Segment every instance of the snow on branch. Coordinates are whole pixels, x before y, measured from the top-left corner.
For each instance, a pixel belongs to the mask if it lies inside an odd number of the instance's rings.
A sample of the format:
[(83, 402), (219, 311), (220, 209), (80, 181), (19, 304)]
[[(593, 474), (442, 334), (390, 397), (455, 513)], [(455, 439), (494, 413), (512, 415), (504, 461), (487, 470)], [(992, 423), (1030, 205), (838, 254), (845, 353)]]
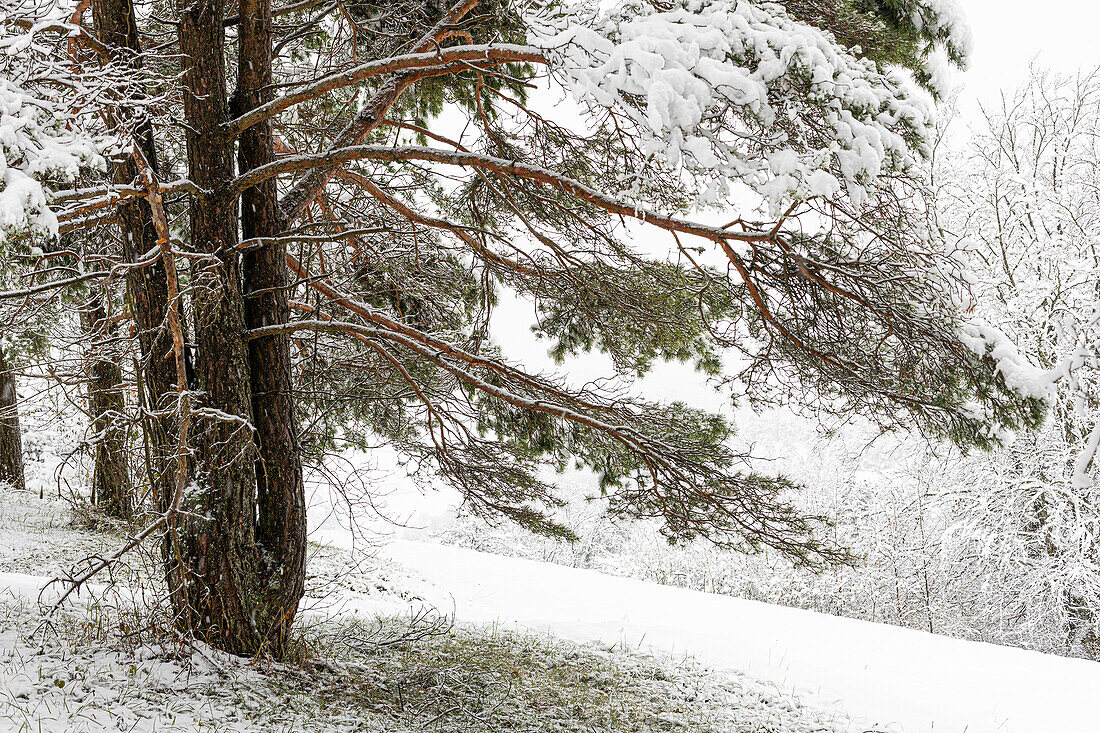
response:
[(323, 76), (293, 93), (285, 95), (253, 109), (227, 124), (229, 135), (235, 135), (263, 120), (268, 119), (300, 103), (311, 100), (323, 94), (380, 76), (415, 71), (426, 76), (449, 74), (483, 65), (491, 66), (509, 63), (540, 63), (544, 61), (542, 52), (537, 48), (504, 44), (483, 44), (440, 49), (430, 52), (408, 54), (367, 62), (349, 69)]
[[(762, 195), (775, 210), (809, 197), (847, 195), (858, 203), (866, 199), (882, 176), (905, 169), (924, 153), (931, 130), (931, 104), (909, 72), (857, 57), (820, 29), (795, 21), (778, 5), (741, 0), (737, 3), (683, 0), (666, 9), (635, 0), (594, 17), (576, 6), (558, 14), (530, 18), (530, 43), (548, 49), (555, 75), (578, 100), (595, 111), (603, 107), (640, 137), (648, 156), (685, 170), (700, 180), (699, 204), (714, 204), (729, 193), (731, 181), (742, 181)], [(927, 13), (929, 18), (951, 17), (941, 13)]]
[(48, 206), (49, 195), (43, 180), (49, 178), (73, 179), (82, 167), (101, 164), (102, 160), (95, 142), (78, 132), (66, 128), (64, 112), (48, 101), (34, 96), (7, 79), (0, 78), (0, 222), (0, 231), (10, 231), (28, 228), (53, 235), (58, 231), (58, 219)]
[(23, 229), (55, 236), (58, 232), (58, 218), (49, 206), (49, 183), (75, 178), (81, 169), (103, 166), (102, 141), (82, 129), (80, 109), (94, 91), (94, 86), (58, 58), (58, 48), (80, 28), (65, 22), (66, 12), (54, 3), (32, 4), (5, 3), (0, 9), (0, 233)]
[(1050, 370), (1045, 370), (1034, 366), (1020, 353), (1011, 339), (998, 329), (986, 323), (976, 320), (972, 320), (961, 327), (959, 335), (961, 341), (978, 355), (984, 357), (988, 356), (996, 362), (996, 370), (1003, 378), (1008, 387), (1026, 396), (1038, 398), (1048, 403), (1054, 401), (1056, 384), (1065, 375), (1061, 365)]

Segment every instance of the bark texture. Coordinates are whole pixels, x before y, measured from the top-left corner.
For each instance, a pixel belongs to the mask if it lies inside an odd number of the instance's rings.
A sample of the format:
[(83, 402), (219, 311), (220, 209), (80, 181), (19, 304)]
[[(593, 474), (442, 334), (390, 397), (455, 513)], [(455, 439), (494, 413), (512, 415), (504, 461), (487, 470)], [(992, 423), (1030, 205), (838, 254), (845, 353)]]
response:
[[(160, 509), (166, 508), (176, 482), (173, 445), (172, 407), (175, 391), (174, 366), (170, 358), (171, 341), (164, 327), (168, 306), (166, 273), (162, 263), (157, 261), (143, 267), (128, 270), (126, 277), (128, 297), (141, 357), (141, 367), (148, 404), (154, 415), (144, 421), (152, 463), (148, 470), (153, 482), (152, 490)], [(116, 61), (121, 60), (134, 65), (140, 64), (140, 43), (132, 0), (91, 0), (91, 6), (97, 39), (110, 50)], [(157, 238), (150, 207), (144, 199), (126, 201), (118, 207), (118, 217), (122, 231), (123, 257), (133, 263), (147, 253), (155, 250)], [(131, 129), (135, 144), (153, 169), (158, 170), (154, 132), (147, 118), (132, 115), (126, 109), (116, 109), (110, 125)], [(112, 172), (114, 183), (131, 184), (137, 176), (137, 168), (130, 158), (115, 162)]]
[[(264, 631), (266, 643), (281, 651), (304, 590), (306, 533), (305, 496), (292, 385), (290, 337), (282, 334), (250, 340), (248, 350), (252, 396), (252, 413), (259, 453), (256, 468), (258, 517), (256, 541), (263, 550), (264, 566), (260, 568), (274, 626)], [(246, 326), (250, 329), (289, 322), (290, 313), (287, 291), (289, 282), (285, 241), (275, 237), (282, 232), (277, 219), (277, 201), (274, 179), (241, 192), (241, 228), (243, 239), (256, 241), (259, 246), (249, 247), (243, 257)], [(243, 0), (240, 4), (238, 83), (231, 107), (236, 117), (271, 100), (271, 0)], [(243, 172), (273, 161), (271, 123), (264, 121), (245, 130), (238, 141), (238, 168)]]
[(5, 482), (17, 489), (25, 489), (25, 484), (22, 454), (22, 444), (18, 408), (18, 400), (16, 379), (2, 347), (0, 347), (0, 481)]
[[(269, 237), (277, 233), (274, 182), (254, 187), (244, 194), (240, 209), (230, 184), (235, 175), (233, 141), (224, 128), (231, 110), (225, 84), (224, 7), (214, 0), (179, 3), (179, 39), (183, 71), (188, 178), (209, 194), (191, 197), (191, 247), (207, 257), (192, 262), (191, 293), (196, 356), (192, 387), (202, 396), (195, 416), (194, 479), (169, 522), (165, 550), (171, 596), (179, 624), (217, 647), (239, 653), (281, 649), (304, 589), (305, 503), (292, 398), (289, 339), (282, 335), (248, 344), (245, 331), (253, 324), (284, 323), (289, 317), (286, 291), (285, 245), (273, 244), (249, 252), (242, 263), (238, 248), (238, 224), (246, 238)], [(130, 272), (129, 294), (142, 354), (146, 386), (156, 417), (149, 442), (156, 453), (156, 492), (162, 509), (172, 511), (178, 476), (171, 448), (176, 441), (172, 419), (176, 389), (170, 337), (164, 326), (170, 304), (165, 268), (159, 263)], [(271, 96), (271, 3), (248, 0), (239, 9), (241, 76), (233, 111), (251, 109)], [(92, 0), (98, 38), (136, 65), (140, 47), (132, 0)], [(148, 203), (142, 200), (119, 207), (129, 261), (156, 249), (157, 235)], [(270, 125), (251, 128), (240, 140), (239, 164), (245, 170), (270, 161), (272, 154)], [(145, 120), (136, 118), (115, 120), (135, 131), (138, 150), (157, 171), (153, 131)], [(129, 161), (117, 164), (114, 180), (129, 183), (137, 177), (137, 167)], [(256, 296), (245, 302), (245, 289)]]
[[(230, 188), (234, 175), (234, 145), (224, 126), (229, 118), (224, 57), (223, 6), (218, 0), (181, 2), (179, 33), (184, 72), (189, 178), (209, 195), (193, 197), (191, 208), (192, 245), (207, 256), (193, 265), (192, 280), (197, 347), (196, 373), (204, 404), (199, 408), (195, 451), (197, 488), (185, 500), (179, 523), (181, 567), (176, 595), (177, 609), (195, 635), (230, 652), (249, 654), (268, 649), (278, 652), (287, 625), (286, 590), (280, 582), (279, 559), (267, 556), (257, 521), (257, 463), (260, 457), (253, 437), (252, 386), (238, 239), (238, 203)], [(290, 573), (295, 583), (301, 582), (297, 572)]]

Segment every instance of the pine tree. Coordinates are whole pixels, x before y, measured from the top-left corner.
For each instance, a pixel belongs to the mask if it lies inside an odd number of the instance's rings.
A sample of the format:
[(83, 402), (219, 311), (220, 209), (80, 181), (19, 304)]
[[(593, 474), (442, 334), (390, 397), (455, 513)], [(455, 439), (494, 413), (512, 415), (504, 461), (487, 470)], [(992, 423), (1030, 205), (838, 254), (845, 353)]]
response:
[[(671, 542), (701, 537), (736, 550), (775, 549), (810, 567), (847, 560), (847, 553), (814, 533), (824, 520), (799, 514), (785, 498), (792, 482), (761, 470), (732, 442), (733, 426), (714, 414), (526, 371), (503, 358), (488, 329), (500, 292), (511, 291), (535, 305), (540, 335), (559, 359), (595, 349), (608, 354), (620, 384), (665, 359), (691, 362), (731, 399), (791, 402), (830, 414), (864, 413), (887, 428), (903, 424), (966, 446), (990, 447), (1001, 429), (1036, 425), (1043, 400), (1007, 385), (992, 342), (960, 334), (965, 289), (931, 219), (921, 160), (931, 137), (931, 107), (918, 83), (938, 90), (937, 58), (962, 59), (966, 45), (950, 4), (942, 2), (756, 3), (630, 1), (606, 12), (579, 5), (516, 5), (496, 0), (271, 4), (270, 0), (244, 0), (233, 17), (215, 0), (184, 1), (138, 19), (129, 0), (92, 0), (94, 34), (60, 21), (55, 30), (75, 39), (77, 68), (126, 79), (94, 98), (107, 162), (102, 184), (52, 192), (57, 232), (115, 231), (153, 420), (144, 421), (153, 450), (170, 594), (180, 626), (235, 653), (282, 650), (304, 588), (305, 503), (302, 467), (341, 442), (390, 443), (419, 474), (452, 483), (476, 513), (510, 518), (537, 532), (569, 537), (552, 512), (561, 501), (538, 469), (578, 464), (595, 470), (612, 516), (660, 519)], [(549, 109), (564, 89), (580, 122)], [(638, 243), (644, 231), (662, 232), (661, 249)], [(734, 208), (734, 221), (716, 226), (707, 214)]]

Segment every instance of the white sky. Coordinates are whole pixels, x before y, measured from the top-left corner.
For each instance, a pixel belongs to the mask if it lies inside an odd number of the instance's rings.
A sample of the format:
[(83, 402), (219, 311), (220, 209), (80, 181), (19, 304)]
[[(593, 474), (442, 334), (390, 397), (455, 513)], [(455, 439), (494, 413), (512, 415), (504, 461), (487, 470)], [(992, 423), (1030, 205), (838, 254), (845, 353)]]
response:
[(960, 76), (963, 88), (960, 100), (963, 113), (969, 115), (976, 111), (978, 100), (987, 103), (997, 101), (1000, 89), (1016, 87), (1025, 80), (1029, 64), (1034, 58), (1042, 66), (1061, 72), (1072, 73), (1082, 68), (1100, 65), (1100, 4), (1091, 0), (958, 0), (965, 11), (974, 37), (974, 47), (969, 70)]

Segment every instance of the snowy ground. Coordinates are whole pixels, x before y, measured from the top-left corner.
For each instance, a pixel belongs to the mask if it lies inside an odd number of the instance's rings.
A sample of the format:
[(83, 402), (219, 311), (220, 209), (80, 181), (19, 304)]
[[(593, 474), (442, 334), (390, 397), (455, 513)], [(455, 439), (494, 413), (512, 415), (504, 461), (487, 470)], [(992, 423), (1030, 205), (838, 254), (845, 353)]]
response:
[(419, 542), (397, 541), (384, 548), (384, 554), (437, 584), (433, 602), (455, 609), (459, 620), (510, 623), (579, 641), (599, 640), (687, 655), (713, 666), (744, 671), (827, 704), (833, 703), (868, 721), (868, 728), (906, 733), (1089, 733), (1100, 728), (1100, 663), (945, 637), (922, 632), (605, 575), (597, 572)]
[[(145, 731), (410, 730), (696, 730), (783, 733), (888, 731), (902, 733), (1092, 733), (1100, 716), (1100, 664), (961, 640), (548, 564), (418, 541), (392, 540), (370, 558), (330, 545), (313, 547), (303, 625), (307, 648), (324, 650), (326, 657), (303, 667), (258, 667), (205, 650), (173, 647), (142, 631), (157, 620), (95, 601), (45, 625), (35, 602), (39, 588), (54, 570), (118, 543), (118, 537), (73, 525), (68, 506), (18, 491), (0, 496), (0, 731)], [(377, 642), (395, 622), (375, 623), (376, 616), (409, 618), (428, 605), (469, 624), (402, 648)], [(349, 541), (330, 521), (319, 534), (336, 543)], [(583, 717), (589, 727), (568, 727)]]
[[(422, 611), (430, 600), (449, 610), (448, 592), (413, 566), (402, 568), (386, 555), (359, 559), (341, 548), (313, 547), (307, 600), (294, 659), (283, 665), (235, 659), (199, 645), (179, 645), (161, 627), (163, 618), (127, 603), (134, 584), (150, 571), (135, 558), (131, 571), (119, 577), (129, 584), (114, 594), (86, 594), (66, 612), (46, 619), (39, 610), (37, 594), (51, 572), (119, 542), (71, 521), (68, 505), (42, 500), (27, 492), (0, 493), (0, 733), (100, 733), (105, 731), (239, 733), (310, 731), (393, 733), (417, 730), (463, 733), (509, 731), (532, 733), (690, 731), (722, 733), (844, 733), (859, 730), (842, 711), (807, 704), (773, 683), (738, 671), (709, 669), (682, 658), (639, 653), (610, 638), (607, 643), (578, 643), (497, 624), (453, 627), (446, 617)], [(451, 556), (449, 548), (410, 545), (438, 555), (441, 561)]]
[[(901, 733), (1093, 733), (1100, 728), (1100, 663), (957, 639), (912, 630), (606, 575), (599, 572), (396, 538), (380, 551), (421, 579), (417, 595), (455, 613), (461, 621), (502, 624), (539, 631), (580, 642), (596, 641), (690, 657), (713, 667), (744, 671), (832, 710), (844, 709), (861, 721), (853, 730), (883, 730)], [(414, 492), (395, 492), (393, 506), (425, 527), (440, 521), (427, 500), (418, 501)], [(330, 514), (329, 521), (317, 521), (319, 534), (333, 544), (347, 543), (347, 529)], [(424, 538), (431, 532), (404, 531), (404, 537)], [(317, 520), (326, 499), (315, 496)]]

